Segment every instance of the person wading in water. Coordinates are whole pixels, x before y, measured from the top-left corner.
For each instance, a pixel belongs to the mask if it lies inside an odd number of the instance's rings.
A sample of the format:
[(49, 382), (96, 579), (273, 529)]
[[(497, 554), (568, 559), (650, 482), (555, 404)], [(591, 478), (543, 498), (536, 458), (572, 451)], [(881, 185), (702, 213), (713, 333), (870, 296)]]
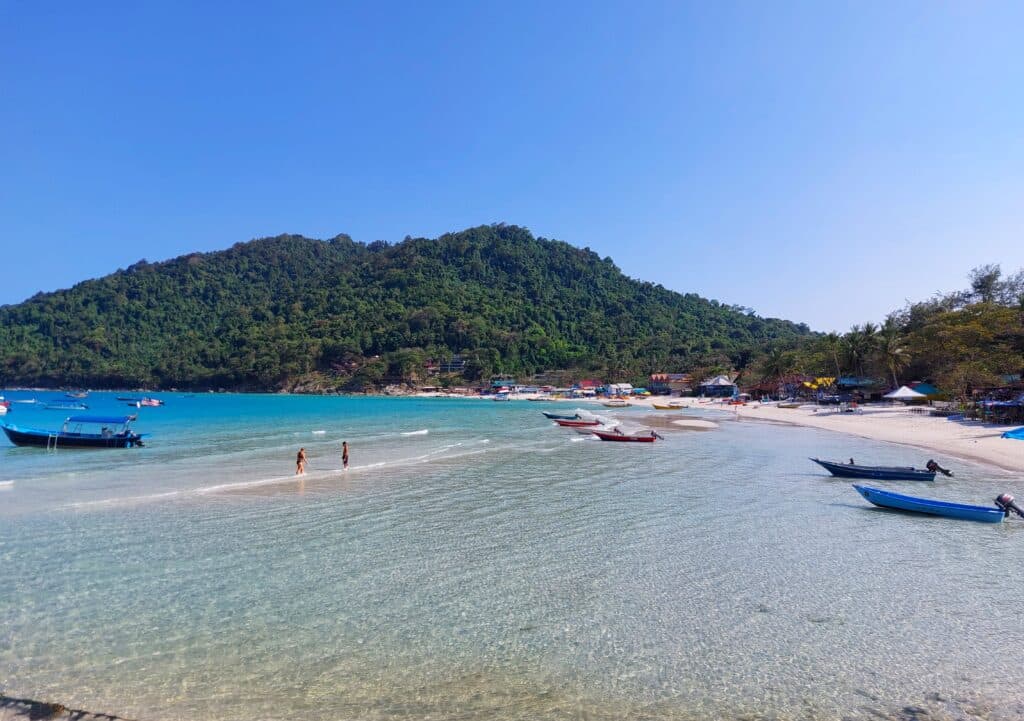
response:
[(343, 469), (347, 470), (349, 465), (349, 451), (347, 441), (344, 441), (342, 448), (342, 453)]

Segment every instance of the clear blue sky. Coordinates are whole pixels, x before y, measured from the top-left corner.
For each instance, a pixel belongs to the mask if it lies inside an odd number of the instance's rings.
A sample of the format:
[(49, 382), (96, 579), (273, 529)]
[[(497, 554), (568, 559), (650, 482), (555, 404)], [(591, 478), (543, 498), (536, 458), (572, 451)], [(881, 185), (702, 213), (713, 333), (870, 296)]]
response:
[(1024, 4), (1012, 2), (741, 2), (517, 2), (361, 3), (327, 2), (140, 2), (40, 3), (0, 0), (0, 238), (3, 246), (0, 303), (10, 303), (147, 259), (226, 248), (238, 241), (286, 232), (324, 238), (343, 232), (363, 241), (420, 237), (501, 220), (611, 256), (628, 275), (828, 330), (882, 317), (905, 301), (964, 286), (973, 266), (999, 262), (1008, 273), (1024, 266)]

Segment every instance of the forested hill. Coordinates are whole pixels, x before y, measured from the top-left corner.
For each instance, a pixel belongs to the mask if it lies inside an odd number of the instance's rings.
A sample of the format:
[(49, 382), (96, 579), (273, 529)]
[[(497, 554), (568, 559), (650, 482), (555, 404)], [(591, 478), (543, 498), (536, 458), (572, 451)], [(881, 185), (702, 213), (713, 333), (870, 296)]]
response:
[(628, 278), (609, 260), (562, 242), (533, 237), (527, 229), (495, 224), (429, 239), (362, 245), (343, 235), (324, 242), (290, 235), (239, 243), (225, 251), (189, 255), (158, 263), (141, 262), (100, 279), (87, 281), (68, 290), (37, 295), (20, 304), (0, 307), (0, 371), (4, 385), (260, 389), (366, 389), (387, 381), (423, 378), (425, 362), (461, 355), (467, 362), (463, 375), (469, 381), (500, 373), (524, 377), (536, 372), (561, 369), (636, 380), (648, 372), (714, 365), (738, 366), (776, 340), (786, 343), (808, 333), (806, 326), (758, 317), (751, 312)]

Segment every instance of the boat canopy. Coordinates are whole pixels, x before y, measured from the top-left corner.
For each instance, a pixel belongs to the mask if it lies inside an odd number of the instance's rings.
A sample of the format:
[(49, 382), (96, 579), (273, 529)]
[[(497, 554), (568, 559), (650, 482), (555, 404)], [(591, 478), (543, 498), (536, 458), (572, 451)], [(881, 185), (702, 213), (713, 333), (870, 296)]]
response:
[(87, 423), (111, 425), (115, 425), (124, 424), (129, 422), (135, 420), (135, 416), (72, 416), (67, 419), (67, 422), (74, 423)]

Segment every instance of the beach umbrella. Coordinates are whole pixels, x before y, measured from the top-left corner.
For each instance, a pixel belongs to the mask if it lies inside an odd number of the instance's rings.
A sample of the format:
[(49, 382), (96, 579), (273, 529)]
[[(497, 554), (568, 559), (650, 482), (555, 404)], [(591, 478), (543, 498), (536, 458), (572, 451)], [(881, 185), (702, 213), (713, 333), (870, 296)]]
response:
[(896, 390), (884, 395), (883, 397), (888, 399), (903, 400), (925, 398), (927, 395), (918, 392), (905, 385)]

